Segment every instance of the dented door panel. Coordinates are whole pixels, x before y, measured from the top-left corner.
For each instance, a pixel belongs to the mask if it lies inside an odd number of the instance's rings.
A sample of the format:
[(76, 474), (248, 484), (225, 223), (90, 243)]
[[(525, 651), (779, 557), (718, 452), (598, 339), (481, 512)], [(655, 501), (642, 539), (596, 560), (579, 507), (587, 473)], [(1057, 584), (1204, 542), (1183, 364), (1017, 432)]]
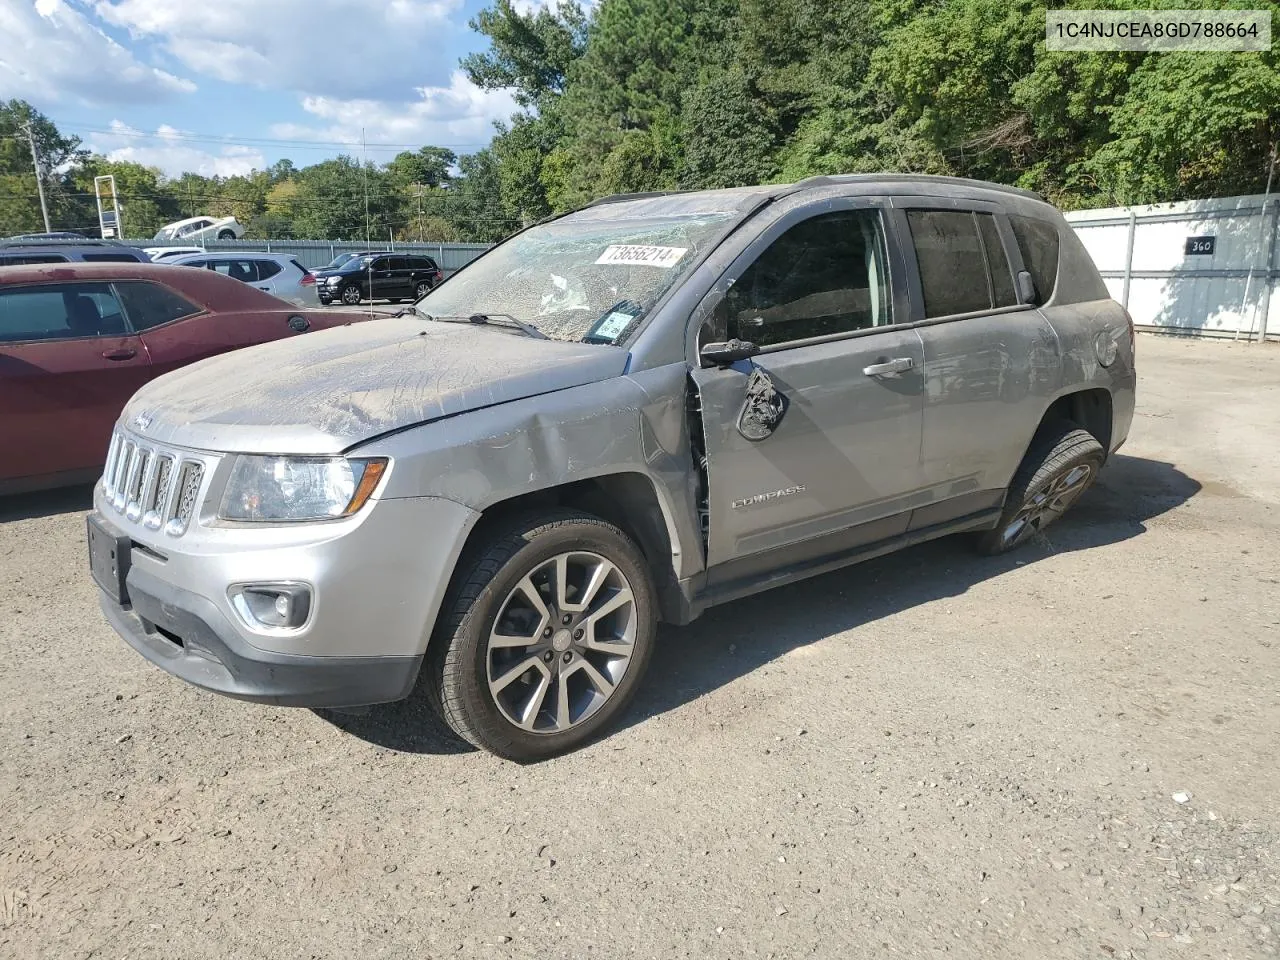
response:
[[(695, 369), (692, 375), (700, 396), (709, 486), (708, 567), (899, 514), (903, 532), (914, 492), (920, 485), (920, 445), (923, 417), (923, 349), (917, 332), (911, 329), (884, 328), (848, 338), (769, 352), (727, 368)], [(865, 368), (899, 359), (911, 359), (910, 369), (876, 376), (864, 373)], [(761, 378), (766, 378), (773, 394), (761, 396)], [(876, 524), (876, 537), (885, 536), (883, 524)]]

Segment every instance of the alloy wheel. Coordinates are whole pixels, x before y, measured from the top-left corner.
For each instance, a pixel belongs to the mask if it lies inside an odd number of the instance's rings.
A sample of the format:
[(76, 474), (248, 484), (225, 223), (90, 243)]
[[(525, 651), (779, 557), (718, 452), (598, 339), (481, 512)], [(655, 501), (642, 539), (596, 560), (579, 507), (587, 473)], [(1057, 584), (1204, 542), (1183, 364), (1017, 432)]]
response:
[(542, 734), (559, 734), (588, 720), (611, 698), (631, 663), (639, 623), (632, 586), (617, 565), (599, 554), (587, 551), (568, 551), (542, 562), (518, 582), (502, 602), (489, 634), (485, 654), (485, 674), (490, 694), (505, 719), (522, 730)]
[(1020, 543), (1046, 527), (1064, 513), (1069, 506), (1084, 492), (1094, 468), (1088, 464), (1077, 464), (1067, 468), (1057, 476), (1042, 490), (1028, 497), (1021, 508), (1004, 528), (1000, 538), (1007, 547)]
[(344, 303), (350, 305), (355, 305), (360, 303), (361, 299), (361, 294), (358, 287), (353, 285), (345, 288), (342, 292), (341, 297)]

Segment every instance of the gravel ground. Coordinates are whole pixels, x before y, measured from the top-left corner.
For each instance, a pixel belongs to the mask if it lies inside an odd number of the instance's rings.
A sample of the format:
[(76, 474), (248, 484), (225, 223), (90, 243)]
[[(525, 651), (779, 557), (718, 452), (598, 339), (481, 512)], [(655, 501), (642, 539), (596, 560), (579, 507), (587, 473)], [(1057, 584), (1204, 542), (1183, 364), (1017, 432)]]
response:
[(1141, 337), (1141, 401), (1130, 442), (1086, 499), (1044, 539), (1007, 558), (977, 559), (958, 541), (938, 542), (716, 610), (686, 629), (665, 629), (645, 689), (620, 730), (576, 755), (525, 768), (465, 750), (422, 710), (400, 704), (346, 717), (243, 704), (200, 692), (147, 666), (101, 620), (83, 554), (84, 490), (9, 500), (0, 511), (0, 957), (843, 957), (1263, 957), (1280, 950), (1280, 511), (1280, 350)]

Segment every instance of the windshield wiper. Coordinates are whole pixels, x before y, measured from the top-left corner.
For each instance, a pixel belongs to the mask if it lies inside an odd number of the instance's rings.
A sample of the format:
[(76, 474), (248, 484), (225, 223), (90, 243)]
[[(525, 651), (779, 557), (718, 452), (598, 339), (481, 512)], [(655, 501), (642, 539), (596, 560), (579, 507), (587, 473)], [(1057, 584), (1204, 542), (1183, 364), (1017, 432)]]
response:
[(499, 322), (505, 325), (515, 327), (530, 336), (539, 339), (549, 339), (548, 336), (532, 325), (506, 314), (489, 314), (479, 313), (468, 316), (439, 316), (423, 313), (425, 319), (446, 322), (459, 322), (464, 321), (479, 325), (483, 325)]

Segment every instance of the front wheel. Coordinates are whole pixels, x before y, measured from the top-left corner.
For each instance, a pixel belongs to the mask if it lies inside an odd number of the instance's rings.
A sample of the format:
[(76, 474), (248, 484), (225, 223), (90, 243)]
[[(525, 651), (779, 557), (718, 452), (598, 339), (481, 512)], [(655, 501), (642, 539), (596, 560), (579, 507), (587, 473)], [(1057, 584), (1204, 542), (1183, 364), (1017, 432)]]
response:
[(501, 757), (519, 761), (539, 760), (569, 751), (592, 739), (624, 709), (638, 685), (651, 654), (656, 628), (656, 605), (648, 568), (637, 546), (617, 527), (584, 513), (556, 512), (526, 517), (488, 537), (460, 563), (454, 587), (431, 642), (424, 681), (433, 702), (449, 726), (462, 738)]
[(361, 302), (362, 296), (359, 286), (354, 284), (349, 284), (341, 290), (340, 296), (343, 303), (349, 305), (357, 305)]
[(976, 543), (979, 552), (991, 555), (1003, 553), (1020, 545), (1041, 532), (1062, 515), (1094, 482), (1105, 458), (1102, 446), (1091, 434), (1072, 423), (1064, 421), (1043, 428), (1024, 459), (1009, 488), (1004, 511), (996, 528), (978, 535)]

